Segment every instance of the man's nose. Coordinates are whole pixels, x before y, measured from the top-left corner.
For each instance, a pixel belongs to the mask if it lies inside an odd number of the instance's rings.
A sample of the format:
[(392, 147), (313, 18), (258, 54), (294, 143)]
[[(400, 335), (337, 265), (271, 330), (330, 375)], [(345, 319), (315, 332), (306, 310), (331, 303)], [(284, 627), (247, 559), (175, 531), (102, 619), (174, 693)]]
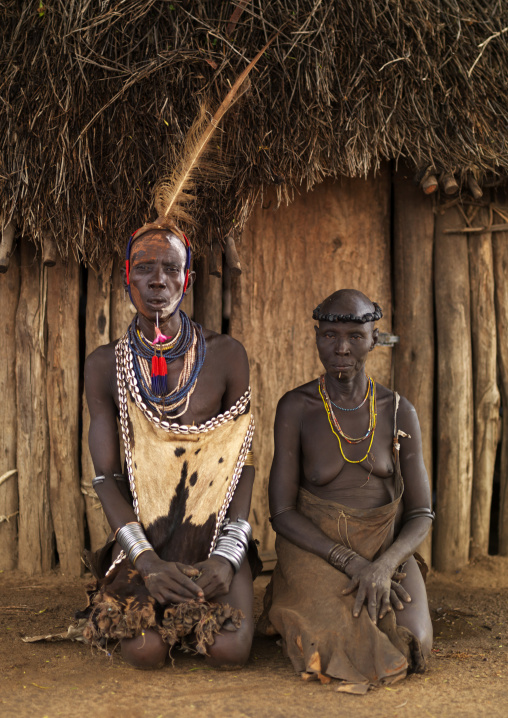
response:
[(345, 355), (349, 354), (349, 347), (347, 341), (343, 339), (337, 338), (335, 344), (335, 353), (339, 355)]
[(150, 283), (149, 281), (150, 286), (166, 286), (166, 282), (164, 273), (162, 267), (156, 267), (153, 272), (150, 278)]

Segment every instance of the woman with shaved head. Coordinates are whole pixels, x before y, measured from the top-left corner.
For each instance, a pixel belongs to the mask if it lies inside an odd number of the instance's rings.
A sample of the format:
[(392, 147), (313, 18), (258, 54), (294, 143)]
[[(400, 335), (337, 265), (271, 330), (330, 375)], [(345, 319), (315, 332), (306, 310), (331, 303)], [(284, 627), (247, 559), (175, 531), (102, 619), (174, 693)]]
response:
[(404, 677), (409, 670), (422, 671), (432, 646), (432, 630), (424, 583), (415, 551), (427, 534), (433, 518), (429, 484), (422, 457), (420, 427), (414, 408), (407, 400), (378, 383), (365, 372), (365, 361), (379, 339), (375, 323), (382, 315), (381, 308), (357, 290), (345, 289), (333, 293), (314, 310), (316, 345), (325, 372), (314, 380), (287, 393), (279, 402), (275, 423), (275, 452), (270, 476), (269, 491), (272, 527), (276, 530), (278, 562), (266, 598), (265, 629), (282, 635), (284, 650), (303, 679), (340, 680), (338, 690), (362, 693), (375, 685), (389, 683)]

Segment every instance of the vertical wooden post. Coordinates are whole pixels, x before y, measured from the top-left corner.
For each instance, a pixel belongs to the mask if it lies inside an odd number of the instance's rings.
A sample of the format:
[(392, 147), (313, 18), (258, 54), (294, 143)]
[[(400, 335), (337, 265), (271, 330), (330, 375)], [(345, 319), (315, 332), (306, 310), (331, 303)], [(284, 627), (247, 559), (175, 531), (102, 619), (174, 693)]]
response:
[(18, 569), (30, 574), (50, 571), (52, 566), (53, 540), (49, 493), (49, 438), (48, 434), (45, 324), (47, 291), (46, 286), (46, 270), (36, 256), (34, 244), (25, 239), (21, 243), (21, 285), (16, 320), (16, 376), (17, 414), (17, 454), (19, 509)]
[[(86, 357), (99, 346), (110, 342), (110, 272), (96, 273), (91, 267), (88, 272), (86, 315)], [(83, 394), (83, 421), (81, 468), (81, 485), (85, 500), (86, 515), (92, 551), (96, 551), (105, 544), (110, 528), (102, 508), (101, 504), (92, 487), (92, 479), (95, 474), (88, 445), (88, 435), (90, 423), (90, 417), (85, 396)]]
[(61, 571), (67, 576), (80, 576), (82, 567), (81, 557), (84, 546), (84, 509), (80, 486), (78, 454), (79, 380), (79, 264), (72, 256), (64, 263), (56, 254), (54, 267), (47, 270), (47, 321), (48, 333), (47, 356), (47, 398), (50, 447), (50, 490), (51, 510)]
[[(232, 278), (231, 334), (243, 342), (249, 357), (253, 395), (252, 405), (257, 427), (255, 437), (256, 473), (251, 514), (254, 531), (263, 551), (273, 549), (274, 535), (268, 522), (267, 484), (273, 453), (273, 423), (277, 402), (286, 391), (317, 377), (323, 370), (316, 351), (312, 312), (316, 305), (335, 290), (346, 287), (359, 289), (381, 305), (384, 315), (379, 325), (381, 331), (391, 331), (390, 199), (391, 176), (386, 164), (375, 178), (323, 182), (308, 195), (301, 195), (289, 206), (266, 210), (258, 205), (244, 230), (240, 250), (245, 269), (244, 274)], [(391, 386), (391, 348), (383, 347), (371, 352), (366, 368), (378, 382)]]
[(0, 570), (15, 569), (17, 562), (18, 484), (16, 445), (16, 416), (17, 412), (16, 399), (16, 347), (15, 326), (20, 287), (20, 274), (18, 252), (11, 254), (7, 273), (0, 277), (0, 304), (2, 308), (2, 321), (0, 327), (0, 395), (2, 399), (2, 409), (0, 413), (0, 477), (4, 477), (0, 485)]
[(503, 411), (500, 480), (499, 525), (499, 555), (508, 556), (508, 284), (507, 280), (508, 274), (508, 232), (498, 232), (493, 234), (492, 238), (494, 257), (495, 294), (497, 332), (498, 360), (499, 377), (501, 387)]
[(113, 265), (111, 291), (111, 317), (110, 328), (112, 340), (116, 340), (123, 336), (134, 316), (136, 311), (131, 302), (129, 296), (125, 291), (121, 275), (120, 270), (124, 265), (123, 259), (115, 258)]
[(468, 241), (464, 234), (448, 235), (443, 232), (447, 229), (463, 227), (463, 220), (457, 209), (453, 207), (445, 212), (441, 211), (436, 220), (435, 255), (435, 283), (438, 371), (438, 425), (436, 526), (433, 556), (436, 568), (441, 571), (455, 570), (468, 563), (470, 543), (470, 518), (473, 463), (473, 413), (469, 267), (468, 262)]
[[(474, 461), (471, 518), (471, 556), (488, 555), (491, 504), (494, 472), (498, 439), (499, 411), (500, 396), (497, 384), (497, 338), (494, 293), (494, 275), (491, 233), (469, 236), (469, 267), (470, 271), (474, 398)], [(481, 226), (488, 226), (488, 209), (482, 209), (476, 217)]]
[(193, 288), (194, 292), (194, 319), (203, 326), (218, 333), (222, 333), (222, 279), (212, 275), (209, 272), (209, 259), (207, 255), (196, 264), (196, 280)]
[[(393, 255), (394, 277), (394, 333), (399, 336), (399, 342), (394, 349), (394, 388), (415, 406), (421, 427), (423, 456), (432, 489), (433, 459), (434, 336), (433, 278), (434, 216), (432, 200), (421, 191), (401, 169), (394, 175), (394, 232)], [(432, 537), (431, 533), (418, 549), (430, 565)]]

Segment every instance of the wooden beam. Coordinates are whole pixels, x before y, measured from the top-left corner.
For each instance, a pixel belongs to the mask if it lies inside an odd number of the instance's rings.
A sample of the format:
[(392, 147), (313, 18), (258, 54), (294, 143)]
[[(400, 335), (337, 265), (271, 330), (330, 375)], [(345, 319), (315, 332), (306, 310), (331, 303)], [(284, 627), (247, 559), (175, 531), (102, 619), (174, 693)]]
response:
[[(86, 357), (99, 346), (110, 342), (110, 297), (111, 291), (110, 270), (103, 273), (96, 273), (91, 267), (88, 271), (87, 291), (85, 341), (86, 347), (85, 351)], [(86, 516), (92, 552), (100, 549), (105, 543), (110, 532), (110, 528), (99, 500), (92, 487), (92, 479), (95, 475), (93, 464), (88, 445), (88, 435), (90, 423), (90, 417), (85, 396), (83, 392), (81, 471), (81, 487), (85, 503)]]
[(46, 283), (46, 270), (36, 255), (34, 244), (24, 238), (21, 243), (20, 267), (21, 277), (20, 294), (16, 317), (16, 383), (17, 409), (17, 457), (19, 504), (18, 568), (30, 575), (47, 572), (53, 567), (53, 535), (49, 494), (49, 441), (47, 407), (46, 343), (45, 337), (47, 288)]
[[(500, 395), (497, 384), (497, 341), (496, 318), (494, 298), (494, 275), (491, 233), (485, 233), (477, 237), (470, 237), (468, 241), (471, 297), (471, 319), (473, 362), (474, 402), (474, 460), (471, 523), (471, 556), (488, 555), (491, 506), (494, 472), (498, 440)], [(488, 223), (488, 209), (480, 209), (481, 219)]]
[(80, 486), (78, 455), (79, 381), (80, 370), (79, 359), (79, 306), (80, 270), (78, 262), (72, 256), (65, 263), (57, 255), (55, 265), (48, 273), (47, 318), (48, 341), (47, 348), (47, 398), (50, 447), (50, 496), (52, 517), (61, 572), (67, 576), (80, 576), (83, 566), (81, 559), (84, 546), (84, 507)]
[(194, 319), (203, 326), (220, 334), (222, 331), (222, 310), (223, 306), (222, 297), (222, 279), (210, 274), (209, 269), (209, 256), (205, 256), (200, 259), (196, 265), (196, 280), (193, 288), (194, 292)]
[(0, 570), (8, 570), (16, 568), (17, 561), (18, 489), (16, 438), (17, 409), (16, 404), (16, 341), (15, 322), (20, 290), (20, 273), (18, 251), (10, 256), (9, 271), (6, 275), (0, 278), (0, 304), (2, 308), (2, 321), (0, 327), (0, 395), (2, 399), (2, 409), (0, 413), (0, 476), (5, 477), (0, 483), (0, 517), (6, 517), (0, 524)]
[[(393, 284), (394, 292), (394, 333), (400, 337), (394, 349), (394, 388), (415, 406), (421, 427), (423, 456), (431, 487), (433, 476), (434, 358), (434, 303), (433, 270), (434, 229), (435, 219), (432, 200), (424, 196), (410, 180), (410, 174), (399, 169), (393, 179), (394, 227), (393, 260), (394, 272)], [(419, 551), (430, 566), (432, 534), (430, 533), (424, 543), (419, 547)]]
[(455, 570), (465, 565), (469, 558), (471, 497), (473, 465), (473, 427), (472, 356), (471, 345), (469, 268), (467, 239), (446, 234), (446, 229), (458, 225), (460, 214), (455, 206), (437, 215), (435, 245), (435, 296), (437, 339), (438, 401), (438, 435), (436, 471), (437, 492), (435, 537), (433, 554), (435, 567), (441, 571)]
[(501, 390), (503, 409), (500, 475), (499, 524), (499, 553), (504, 556), (508, 556), (508, 283), (506, 279), (508, 275), (508, 232), (493, 236), (493, 260), (495, 284), (495, 295), (499, 378)]

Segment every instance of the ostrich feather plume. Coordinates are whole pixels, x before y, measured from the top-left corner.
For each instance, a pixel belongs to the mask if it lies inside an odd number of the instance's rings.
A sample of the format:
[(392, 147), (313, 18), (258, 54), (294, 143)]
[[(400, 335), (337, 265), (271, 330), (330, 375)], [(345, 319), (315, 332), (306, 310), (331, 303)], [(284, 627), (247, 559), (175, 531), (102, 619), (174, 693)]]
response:
[(220, 162), (214, 161), (215, 147), (211, 140), (221, 120), (229, 109), (249, 87), (246, 81), (250, 72), (274, 39), (273, 37), (257, 54), (235, 81), (230, 90), (212, 117), (208, 111), (206, 105), (202, 106), (199, 114), (189, 131), (186, 138), (179, 163), (170, 177), (160, 179), (155, 188), (155, 206), (159, 216), (157, 221), (170, 219), (174, 223), (184, 222), (196, 227), (188, 206), (197, 198), (195, 193), (197, 179), (211, 179), (225, 173), (226, 169)]

